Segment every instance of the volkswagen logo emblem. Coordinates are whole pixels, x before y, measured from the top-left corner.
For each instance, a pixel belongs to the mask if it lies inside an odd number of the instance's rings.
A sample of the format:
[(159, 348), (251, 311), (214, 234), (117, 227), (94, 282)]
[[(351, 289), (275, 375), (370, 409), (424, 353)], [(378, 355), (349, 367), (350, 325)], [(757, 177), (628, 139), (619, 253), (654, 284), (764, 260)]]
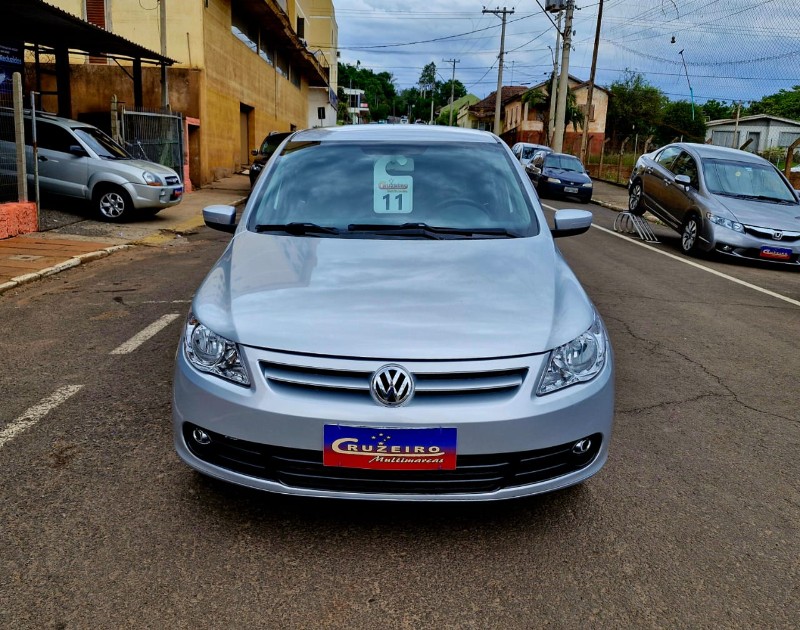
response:
[(414, 383), (410, 373), (401, 366), (394, 364), (389, 364), (378, 369), (372, 376), (370, 389), (373, 399), (381, 405), (389, 407), (400, 407), (410, 400), (414, 392)]
[(776, 240), (781, 240), (783, 237), (783, 232), (779, 231), (774, 231), (773, 234), (773, 239)]

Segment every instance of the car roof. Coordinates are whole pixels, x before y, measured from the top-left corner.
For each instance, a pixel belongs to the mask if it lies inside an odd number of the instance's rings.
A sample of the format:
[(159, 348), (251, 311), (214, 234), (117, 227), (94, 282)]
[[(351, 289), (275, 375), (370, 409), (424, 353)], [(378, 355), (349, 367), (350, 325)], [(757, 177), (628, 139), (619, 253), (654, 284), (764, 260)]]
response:
[(422, 125), (347, 125), (345, 126), (317, 128), (299, 131), (292, 137), (292, 141), (322, 141), (361, 142), (380, 141), (399, 142), (406, 141), (427, 143), (432, 142), (461, 142), (495, 144), (501, 142), (499, 138), (488, 132), (454, 127)]
[(702, 159), (723, 159), (750, 162), (762, 164), (768, 161), (757, 155), (746, 151), (709, 144), (689, 143), (676, 143), (666, 146), (676, 146), (684, 149)]

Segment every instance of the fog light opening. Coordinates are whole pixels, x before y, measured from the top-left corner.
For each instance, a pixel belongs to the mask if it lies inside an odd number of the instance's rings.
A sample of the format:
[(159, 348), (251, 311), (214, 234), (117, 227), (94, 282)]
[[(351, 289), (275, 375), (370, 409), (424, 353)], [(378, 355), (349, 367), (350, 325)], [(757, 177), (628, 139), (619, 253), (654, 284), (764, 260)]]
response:
[(587, 453), (590, 449), (592, 445), (592, 441), (588, 438), (585, 438), (578, 441), (573, 445), (572, 450), (573, 454), (578, 455), (583, 455)]
[(724, 252), (728, 253), (732, 251), (733, 248), (729, 245), (721, 245), (719, 249), (723, 252)]
[(192, 432), (192, 436), (195, 442), (200, 445), (204, 446), (210, 444), (211, 440), (210, 436), (206, 432), (199, 428), (195, 428)]

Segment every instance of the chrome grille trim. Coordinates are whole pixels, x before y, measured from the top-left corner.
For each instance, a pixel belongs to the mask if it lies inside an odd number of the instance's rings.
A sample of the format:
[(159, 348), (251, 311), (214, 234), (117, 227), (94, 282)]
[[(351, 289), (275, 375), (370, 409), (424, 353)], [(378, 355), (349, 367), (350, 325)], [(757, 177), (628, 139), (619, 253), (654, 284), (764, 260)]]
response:
[[(458, 362), (408, 362), (404, 364), (415, 380), (415, 396), (424, 398), (468, 395), (472, 396), (510, 394), (517, 392), (523, 384), (528, 372), (528, 366), (516, 359), (516, 365), (506, 367), (498, 365), (498, 361), (488, 361), (485, 369), (474, 369), (476, 361), (462, 362), (470, 364), (471, 369), (466, 369), (466, 364), (459, 367)], [(292, 364), (284, 362), (290, 357), (283, 356), (280, 361), (262, 359), (258, 361), (261, 372), (269, 385), (278, 391), (288, 393), (292, 391), (325, 394), (360, 394), (370, 397), (370, 380), (373, 372), (389, 361), (354, 361), (345, 359), (334, 361), (342, 367), (336, 368), (313, 366), (302, 357), (297, 357), (298, 361)]]
[[(778, 243), (783, 242), (794, 242), (800, 239), (800, 232), (777, 230), (776, 229), (747, 225), (743, 225), (746, 233), (751, 235)], [(773, 235), (776, 231), (781, 232), (783, 236), (780, 240), (775, 240)]]

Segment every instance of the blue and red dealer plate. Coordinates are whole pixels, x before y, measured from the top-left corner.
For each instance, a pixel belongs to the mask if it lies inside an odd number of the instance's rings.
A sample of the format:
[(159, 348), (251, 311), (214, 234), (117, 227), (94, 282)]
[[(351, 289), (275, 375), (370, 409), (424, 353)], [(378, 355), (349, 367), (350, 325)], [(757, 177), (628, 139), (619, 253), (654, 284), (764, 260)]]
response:
[(327, 466), (385, 470), (452, 470), (456, 468), (456, 452), (457, 430), (453, 428), (387, 428), (359, 427), (340, 425), (324, 425), (324, 438), (323, 464)]

